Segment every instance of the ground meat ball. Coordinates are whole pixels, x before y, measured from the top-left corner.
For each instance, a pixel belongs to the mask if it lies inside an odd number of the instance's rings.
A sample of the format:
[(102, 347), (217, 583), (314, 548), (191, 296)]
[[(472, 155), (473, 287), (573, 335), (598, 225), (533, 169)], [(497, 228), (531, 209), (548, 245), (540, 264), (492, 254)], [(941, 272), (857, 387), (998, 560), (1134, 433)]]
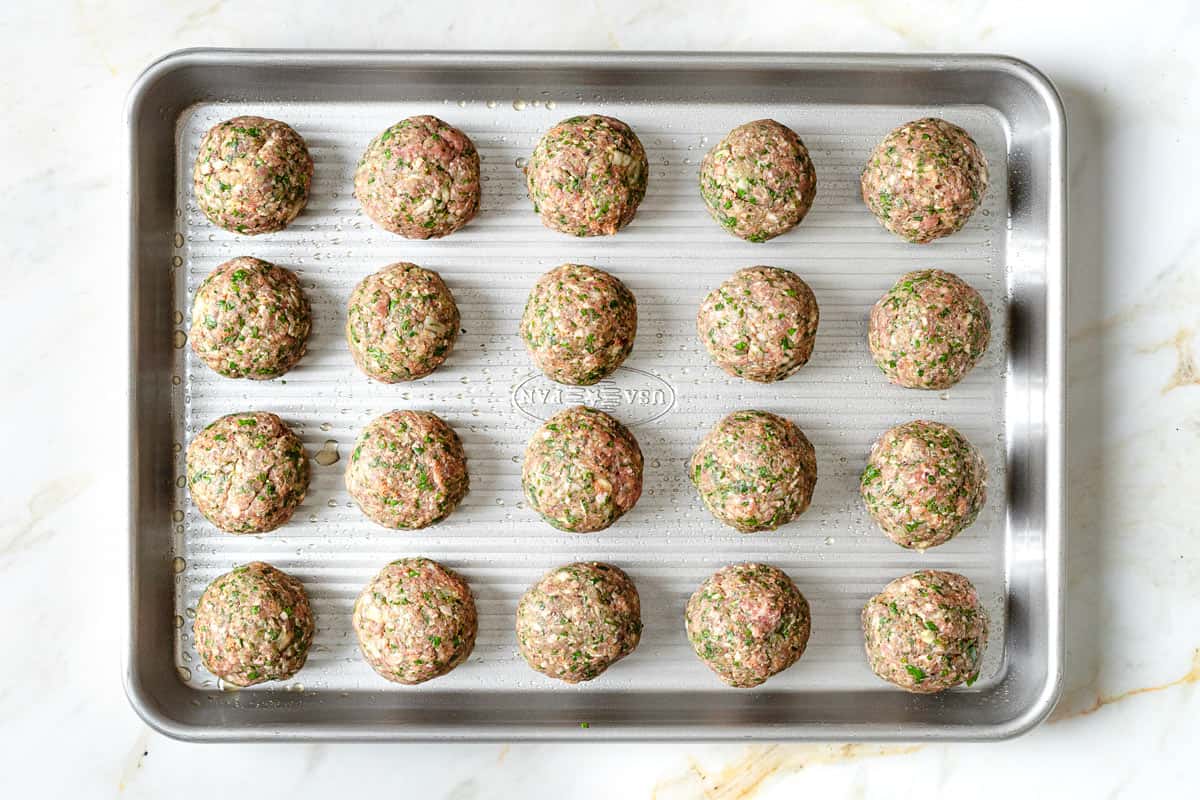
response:
[(954, 274), (934, 269), (926, 269), (907, 273), (873, 306), (870, 316), (868, 342), (874, 361), (891, 382), (907, 388), (946, 389), (960, 381), (981, 359), (989, 344), (991, 328), (990, 312), (978, 291)]
[(755, 687), (794, 664), (803, 655), (810, 635), (811, 623), (809, 604), (788, 575), (774, 566), (754, 563), (741, 563), (722, 568), (707, 579), (691, 597), (686, 607), (685, 620), (688, 637), (697, 655), (728, 685), (739, 688)]
[(803, 432), (789, 420), (765, 411), (737, 411), (722, 419), (704, 438), (693, 454), (689, 467), (691, 479), (705, 505), (718, 520), (744, 533), (774, 529), (795, 519), (809, 507), (817, 478), (816, 452)]
[(414, 685), (445, 675), (467, 659), (473, 649), (478, 628), (476, 606), (468, 584), (455, 572), (430, 559), (417, 557), (398, 560), (385, 567), (364, 587), (355, 604), (352, 620), (364, 659), (383, 677), (396, 683)]
[(558, 413), (537, 430), (527, 446), (522, 474), (524, 494), (531, 508), (553, 527), (572, 532), (592, 532), (607, 528), (634, 506), (641, 495), (643, 459), (638, 443), (626, 427), (604, 412), (578, 405)]
[(537, 282), (529, 295), (520, 324), (520, 333), (532, 358), (539, 369), (555, 382), (575, 385), (592, 385), (615, 370), (631, 352), (637, 331), (637, 309), (635, 297), (619, 279), (591, 266), (566, 264), (544, 274)]
[(209, 220), (225, 230), (246, 234), (268, 233), (282, 230), (294, 220), (307, 203), (313, 172), (313, 161), (301, 136), (286, 123), (255, 116), (242, 116), (220, 123), (209, 130), (201, 141), (193, 173), (194, 194), (199, 208)]
[(471, 140), (462, 132), (433, 116), (423, 115), (406, 119), (390, 127), (371, 141), (358, 165), (354, 178), (355, 194), (368, 216), (384, 229), (411, 239), (439, 238), (454, 232), (466, 225), (477, 213), (481, 198), (480, 158)]
[(924, 118), (900, 126), (887, 135), (874, 150), (862, 174), (861, 187), (864, 202), (886, 229), (912, 243), (926, 243), (959, 231), (978, 207), (988, 185), (988, 166), (983, 153), (965, 130), (942, 119)]
[(563, 566), (550, 571), (521, 597), (516, 613), (516, 631), (520, 652), (531, 668), (543, 674), (572, 684), (594, 679), (613, 664), (631, 653), (638, 644), (642, 628), (639, 596), (635, 586), (626, 573), (614, 566), (599, 562), (582, 562)]
[(732, 234), (752, 242), (762, 242), (783, 234), (797, 225), (810, 210), (816, 194), (816, 174), (807, 149), (795, 132), (774, 120), (762, 119), (736, 127), (705, 155), (700, 167), (700, 193), (711, 215)]
[(449, 289), (437, 273), (410, 263), (400, 262), (386, 267), (362, 280), (355, 288), (349, 300), (346, 333), (351, 354), (358, 367), (368, 376), (385, 384), (420, 379), (430, 374), (445, 361), (454, 346), (460, 325), (459, 311)]
[(861, 614), (866, 653), (872, 670), (881, 678), (907, 691), (917, 693), (936, 693), (965, 682), (970, 687), (977, 678), (987, 642), (988, 620), (979, 603), (975, 587), (963, 576), (947, 571), (924, 570), (896, 579), (868, 601)]
[(808, 361), (812, 353), (819, 322), (819, 309), (813, 291), (799, 276), (787, 270), (764, 265), (741, 269), (704, 299), (697, 316), (697, 331), (714, 362), (730, 375), (758, 382), (774, 382), (791, 376)]
[(570, 117), (551, 128), (538, 143), (525, 169), (528, 193), (544, 224), (554, 230), (578, 236), (610, 235), (627, 225), (632, 219), (645, 194), (649, 169), (644, 149), (639, 139), (626, 124), (614, 118), (598, 115)]
[(242, 412), (219, 418), (194, 437), (187, 450), (187, 481), (192, 500), (204, 516), (221, 530), (232, 533), (261, 533), (271, 531), (287, 522), (306, 495), (310, 476), (309, 458), (300, 440), (277, 415), (265, 412)]
[(315, 623), (306, 593), (300, 581), (268, 564), (253, 561), (219, 577), (209, 584), (197, 604), (193, 626), (196, 649), (207, 671), (233, 686), (245, 687), (272, 680), (284, 680), (298, 672), (304, 666), (315, 632)]
[(345, 477), (348, 491), (366, 515), (382, 526), (395, 529), (419, 529), (442, 520), (451, 513), (467, 493), (469, 484), (466, 460), (462, 445), (455, 431), (434, 413), (419, 411), (392, 411), (373, 420), (358, 437)]
[(292, 368), (305, 353), (311, 328), (311, 308), (294, 272), (255, 258), (239, 257), (220, 265), (204, 279), (197, 290), (193, 303), (189, 338), (193, 351), (212, 369), (225, 377), (263, 380), (278, 377)]
[(986, 468), (979, 452), (960, 432), (944, 424), (918, 420), (899, 425), (884, 433), (872, 447), (866, 468), (861, 477), (861, 493), (868, 511), (888, 537), (903, 547), (921, 550), (947, 542), (975, 521), (986, 500)]

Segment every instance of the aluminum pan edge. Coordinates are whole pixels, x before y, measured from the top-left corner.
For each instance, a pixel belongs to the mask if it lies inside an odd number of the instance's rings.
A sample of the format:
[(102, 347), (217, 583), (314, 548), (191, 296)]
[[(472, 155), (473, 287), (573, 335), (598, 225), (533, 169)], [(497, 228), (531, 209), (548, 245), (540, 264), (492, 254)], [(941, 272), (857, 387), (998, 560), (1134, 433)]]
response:
[[(148, 66), (131, 87), (125, 107), (127, 144), (130, 161), (124, 189), (131, 217), (126, 246), (130, 266), (129, 397), (129, 537), (125, 543), (130, 575), (127, 584), (127, 619), (122, 657), (123, 684), (133, 709), (154, 729), (173, 738), (195, 741), (296, 740), (390, 741), (395, 740), (501, 741), (518, 739), (552, 741), (737, 740), (741, 739), (907, 741), (949, 739), (969, 741), (1008, 739), (1029, 731), (1050, 714), (1062, 690), (1066, 523), (1065, 473), (1066, 255), (1067, 198), (1065, 180), (1066, 148), (1065, 115), (1059, 94), (1046, 76), (1024, 61), (1003, 55), (820, 53), (736, 53), (718, 54), (647, 52), (641, 53), (496, 51), (392, 52), (216, 49), (199, 48), (172, 52)], [(137, 313), (138, 255), (135, 248), (137, 193), (135, 125), (150, 89), (170, 73), (194, 65), (225, 64), (232, 60), (247, 66), (285, 63), (317, 67), (451, 66), (468, 61), (474, 66), (670, 69), (698, 67), (738, 70), (806, 66), (830, 69), (956, 70), (966, 68), (1004, 73), (1030, 86), (1045, 106), (1049, 131), (1048, 235), (1046, 245), (1046, 380), (1044, 406), (1046, 426), (1045, 545), (1047, 604), (1044, 623), (1047, 627), (1046, 679), (1035, 699), (1019, 716), (992, 727), (931, 725), (914, 728), (880, 724), (817, 725), (798, 733), (785, 724), (721, 725), (711, 727), (610, 725), (585, 730), (563, 726), (509, 724), (498, 730), (478, 729), (465, 736), (453, 725), (406, 729), (389, 723), (348, 734), (343, 726), (307, 723), (243, 727), (234, 732), (181, 722), (162, 709), (149, 695), (135, 666), (137, 641), (136, 596), (139, 569), (134, 550), (140, 486), (132, 479), (138, 469)]]

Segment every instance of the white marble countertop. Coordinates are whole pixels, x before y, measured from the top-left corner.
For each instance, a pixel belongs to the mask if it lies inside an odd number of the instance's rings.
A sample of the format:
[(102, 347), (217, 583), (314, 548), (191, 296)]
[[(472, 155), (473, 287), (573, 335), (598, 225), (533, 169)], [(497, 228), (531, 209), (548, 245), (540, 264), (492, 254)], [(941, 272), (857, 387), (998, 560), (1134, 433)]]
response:
[[(1195, 359), (1200, 312), (1200, 231), (1195, 200), (1200, 164), (1193, 151), (1200, 131), (1200, 10), (1190, 3), (884, 2), (716, 2), (457, 3), (362, 2), (359, 12), (334, 12), (329, 2), (53, 2), (3, 5), (0, 19), (9, 68), (0, 79), (0, 161), (7, 188), (0, 196), (0, 250), (7, 288), (0, 322), (7, 387), (0, 404), (8, 455), (0, 469), (0, 607), (4, 608), (0, 687), (0, 767), (9, 796), (219, 796), (231, 787), (268, 796), (315, 797), (385, 786), (428, 798), (568, 796), (754, 798), (809, 796), (1168, 796), (1195, 791), (1190, 768), (1200, 733), (1200, 482), (1200, 370)], [(993, 745), (187, 745), (153, 734), (130, 710), (121, 690), (118, 664), (124, 609), (125, 299), (122, 102), (129, 84), (148, 62), (171, 49), (202, 45), (245, 47), (959, 51), (1001, 52), (1029, 60), (1054, 79), (1066, 101), (1070, 130), (1070, 565), (1066, 693), (1051, 721), (1019, 740)]]

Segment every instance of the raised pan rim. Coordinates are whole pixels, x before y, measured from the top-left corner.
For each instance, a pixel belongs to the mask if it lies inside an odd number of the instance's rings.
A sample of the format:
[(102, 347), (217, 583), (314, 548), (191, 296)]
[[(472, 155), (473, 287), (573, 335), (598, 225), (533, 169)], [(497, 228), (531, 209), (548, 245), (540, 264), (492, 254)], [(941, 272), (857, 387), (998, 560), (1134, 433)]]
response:
[(1048, 115), (1050, 166), (1046, 266), (1047, 288), (1046, 365), (1046, 563), (1059, 566), (1046, 572), (1047, 608), (1046, 680), (1034, 700), (1021, 714), (1003, 723), (971, 727), (930, 725), (915, 730), (882, 724), (813, 726), (798, 734), (776, 725), (722, 726), (699, 729), (688, 726), (656, 726), (650, 735), (639, 734), (637, 725), (605, 726), (604, 741), (839, 741), (997, 741), (1015, 738), (1037, 727), (1053, 710), (1063, 691), (1065, 603), (1061, 592), (1066, 584), (1065, 395), (1067, 269), (1066, 264), (1067, 189), (1065, 180), (1066, 150), (1066, 114), (1060, 94), (1046, 75), (1023, 59), (999, 54), (937, 53), (838, 53), (643, 51), (402, 51), (189, 48), (172, 51), (151, 62), (132, 83), (124, 105), (126, 149), (129, 160), (124, 175), (125, 202), (129, 212), (125, 248), (128, 277), (130, 324), (126, 346), (129, 359), (127, 465), (129, 470), (128, 533), (125, 543), (129, 579), (125, 582), (126, 620), (121, 662), (123, 688), (132, 708), (147, 725), (166, 736), (183, 741), (575, 741), (587, 740), (589, 732), (569, 728), (513, 724), (495, 732), (477, 730), (467, 735), (452, 728), (379, 728), (347, 734), (340, 726), (308, 723), (244, 728), (235, 733), (182, 722), (154, 704), (133, 666), (134, 584), (138, 571), (133, 548), (138, 487), (132, 479), (137, 456), (135, 437), (138, 390), (134, 380), (137, 276), (134, 270), (134, 122), (147, 92), (157, 81), (184, 67), (237, 60), (251, 67), (260, 63), (286, 61), (320, 66), (415, 65), (449, 66), (467, 60), (506, 66), (535, 65), (609, 67), (635, 64), (640, 68), (665, 69), (706, 65), (728, 69), (811, 66), (850, 70), (867, 67), (909, 70), (951, 70), (967, 66), (1007, 73), (1031, 87), (1044, 104)]

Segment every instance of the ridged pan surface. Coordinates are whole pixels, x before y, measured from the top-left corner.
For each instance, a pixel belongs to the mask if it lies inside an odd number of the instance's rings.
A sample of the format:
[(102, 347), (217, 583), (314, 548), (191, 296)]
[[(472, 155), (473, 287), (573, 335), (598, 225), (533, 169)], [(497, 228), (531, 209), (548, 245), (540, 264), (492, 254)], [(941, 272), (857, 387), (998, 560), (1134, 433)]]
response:
[[(604, 690), (729, 692), (693, 653), (684, 634), (683, 613), (688, 596), (710, 572), (735, 561), (763, 561), (787, 570), (812, 605), (812, 636), (803, 660), (765, 685), (764, 690), (896, 692), (873, 676), (864, 657), (858, 614), (866, 599), (890, 580), (918, 568), (954, 569), (975, 582), (991, 620), (991, 638), (980, 680), (969, 692), (985, 691), (999, 675), (1006, 641), (1006, 289), (1007, 145), (1004, 119), (989, 107), (648, 102), (533, 86), (518, 94), (464, 90), (385, 103), (205, 101), (178, 119), (173, 276), (177, 326), (171, 396), (176, 448), (173, 533), (176, 667), (188, 687), (211, 689), (218, 685), (197, 657), (192, 627), (196, 603), (207, 582), (238, 564), (261, 559), (302, 579), (313, 602), (318, 630), (308, 663), (293, 680), (243, 690), (238, 708), (250, 709), (285, 691), (316, 693), (329, 703), (348, 693), (520, 690), (536, 695)], [(857, 485), (870, 445), (887, 427), (919, 417), (958, 427), (982, 452), (989, 472), (987, 505), (974, 525), (951, 542), (921, 554), (895, 546), (870, 521)], [(416, 688), (384, 682), (360, 658), (350, 619), (355, 596), (373, 574), (391, 560), (416, 554), (435, 558), (466, 576), (476, 596), (481, 624), (471, 659), (446, 677)], [(440, 241), (409, 241), (375, 227), (351, 192), (354, 166), (372, 137), (401, 118), (434, 113), (471, 136), (483, 160), (481, 213), (464, 229)], [(541, 521), (523, 501), (519, 476), (524, 449), (539, 420), (575, 402), (601, 407), (632, 427), (645, 456), (645, 492), (634, 510), (605, 532), (581, 535), (559, 532)], [(517, 652), (513, 618), (519, 596), (547, 569), (584, 558), (612, 562), (630, 573), (641, 594), (645, 635), (637, 650), (594, 682), (569, 687), (530, 671)], [(299, 433), (314, 460), (308, 496), (289, 524), (268, 535), (223, 534), (201, 516), (183, 487), (185, 445), (207, 422), (243, 409), (276, 412)], [(909, 245), (883, 230), (859, 199), (859, 173), (877, 141), (899, 123), (928, 115), (943, 116), (968, 130), (988, 157), (992, 179), (981, 208), (961, 232), (928, 246)], [(687, 476), (686, 460), (704, 432), (731, 410), (770, 410), (796, 421), (816, 447), (819, 475), (811, 509), (778, 531), (743, 535), (719, 524), (702, 506)], [(313, 307), (314, 323), (307, 356), (282, 379), (258, 382), (221, 378), (199, 361), (183, 340), (197, 286), (212, 269), (234, 256), (256, 256), (297, 272)], [(593, 112), (616, 116), (633, 127), (647, 150), (650, 167), (649, 189), (633, 223), (614, 237), (578, 239), (544, 229), (527, 198), (521, 169), (541, 134), (561, 118)], [(431, 409), (453, 426), (466, 446), (472, 490), (448, 520), (416, 533), (384, 530), (367, 519), (349, 498), (342, 478), (354, 440), (367, 421), (391, 409)], [(993, 317), (993, 337), (985, 358), (960, 384), (944, 392), (892, 387), (869, 359), (865, 325), (871, 305), (904, 272), (926, 266), (955, 272), (982, 292)], [(292, 226), (280, 233), (247, 238), (223, 232), (200, 214), (191, 190), (192, 164), (206, 129), (241, 113), (286, 120), (306, 139), (316, 166), (309, 205)], [(538, 376), (516, 331), (527, 293), (539, 274), (565, 262), (592, 264), (619, 276), (638, 298), (639, 328), (633, 354), (616, 374), (592, 388), (560, 387)], [(739, 268), (762, 264), (794, 269), (814, 288), (822, 317), (812, 360), (789, 380), (764, 386), (731, 378), (711, 363), (694, 329), (702, 297)], [(462, 332), (448, 362), (425, 380), (387, 386), (370, 381), (353, 365), (343, 334), (349, 292), (362, 277), (396, 261), (412, 261), (442, 274), (461, 309)], [(819, 181), (815, 205), (800, 227), (766, 244), (732, 238), (710, 218), (698, 194), (701, 157), (735, 125), (769, 116), (795, 129), (809, 148)]]

